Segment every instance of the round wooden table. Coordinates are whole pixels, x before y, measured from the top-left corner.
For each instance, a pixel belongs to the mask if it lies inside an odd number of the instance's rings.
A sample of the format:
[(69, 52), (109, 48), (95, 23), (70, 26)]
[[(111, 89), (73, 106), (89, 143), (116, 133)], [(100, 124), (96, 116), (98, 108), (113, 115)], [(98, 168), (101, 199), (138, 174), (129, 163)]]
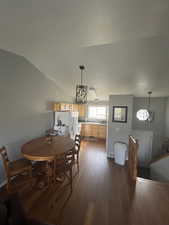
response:
[(56, 157), (64, 154), (69, 151), (73, 149), (75, 145), (74, 141), (68, 137), (60, 136), (53, 136), (51, 137), (41, 137), (33, 140), (23, 145), (21, 149), (23, 156), (29, 160), (34, 161), (46, 161), (47, 177), (48, 181), (48, 185), (49, 185), (50, 179), (50, 171), (49, 173), (50, 167), (50, 162), (52, 161), (54, 162), (53, 177), (53, 178), (56, 182), (55, 169), (55, 159)]
[(68, 137), (60, 136), (53, 136), (50, 141), (50, 137), (41, 137), (33, 140), (27, 143), (22, 146), (21, 151), (24, 157), (30, 160), (39, 161), (47, 161), (54, 160), (55, 157), (60, 155), (64, 154), (74, 148), (74, 141)]

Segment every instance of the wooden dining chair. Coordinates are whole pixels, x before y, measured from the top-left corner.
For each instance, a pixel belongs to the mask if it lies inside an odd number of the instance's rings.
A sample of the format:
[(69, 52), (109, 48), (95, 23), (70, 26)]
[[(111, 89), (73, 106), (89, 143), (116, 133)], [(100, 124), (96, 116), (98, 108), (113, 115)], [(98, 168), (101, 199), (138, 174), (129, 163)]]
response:
[(1, 147), (3, 148), (0, 148), (0, 154), (2, 158), (3, 163), (5, 170), (7, 178), (7, 186), (6, 184), (7, 190), (8, 192), (12, 192), (12, 182), (16, 176), (20, 175), (24, 175), (26, 172), (31, 180), (32, 180), (32, 167), (31, 162), (25, 159), (19, 159), (15, 161), (10, 161), (8, 157), (7, 151), (5, 147)]
[(81, 140), (81, 135), (80, 134), (76, 134), (75, 137), (75, 142), (79, 142), (80, 144)]
[(45, 188), (49, 187), (50, 183), (51, 185), (53, 174), (53, 162), (51, 159), (50, 161), (46, 160), (44, 161), (37, 161), (34, 163), (33, 164), (33, 173), (35, 178), (36, 176), (36, 180), (38, 180), (39, 181), (38, 186), (41, 189), (45, 187)]
[(57, 157), (54, 162), (54, 170), (55, 176), (56, 178), (63, 175), (65, 177), (68, 179), (71, 189), (71, 193), (73, 188), (72, 183), (73, 181), (72, 170), (74, 163), (74, 149), (73, 149), (71, 150), (66, 153), (62, 155)]
[(77, 164), (78, 172), (79, 170), (79, 158), (81, 143), (81, 136), (80, 135), (76, 135), (75, 138), (75, 148), (74, 146), (75, 150), (74, 148), (75, 154), (75, 163)]
[(128, 170), (129, 180), (132, 184), (135, 183), (136, 183), (138, 174), (137, 175), (138, 163), (138, 146), (139, 148), (138, 140), (134, 139), (134, 137), (130, 136), (129, 135), (129, 140), (128, 157)]
[(75, 158), (74, 162), (77, 166), (78, 172), (79, 170), (79, 161), (80, 147), (80, 143), (77, 143), (76, 141), (74, 149), (75, 153)]

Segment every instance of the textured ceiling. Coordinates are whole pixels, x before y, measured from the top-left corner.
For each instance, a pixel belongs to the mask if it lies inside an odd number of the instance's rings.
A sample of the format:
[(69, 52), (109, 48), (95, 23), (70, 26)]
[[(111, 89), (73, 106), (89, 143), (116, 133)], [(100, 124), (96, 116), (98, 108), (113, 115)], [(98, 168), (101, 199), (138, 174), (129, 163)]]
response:
[(15, 52), (26, 57), (48, 77), (56, 81), (57, 85), (61, 86), (70, 97), (74, 96), (75, 85), (80, 79), (80, 72), (78, 68), (79, 64), (86, 64), (85, 82), (89, 85), (96, 88), (99, 99), (106, 99), (109, 94), (132, 94), (136, 96), (146, 96), (148, 90), (152, 90), (154, 96), (169, 96), (169, 4), (169, 0), (84, 0), (7, 0), (0, 0), (0, 48)]

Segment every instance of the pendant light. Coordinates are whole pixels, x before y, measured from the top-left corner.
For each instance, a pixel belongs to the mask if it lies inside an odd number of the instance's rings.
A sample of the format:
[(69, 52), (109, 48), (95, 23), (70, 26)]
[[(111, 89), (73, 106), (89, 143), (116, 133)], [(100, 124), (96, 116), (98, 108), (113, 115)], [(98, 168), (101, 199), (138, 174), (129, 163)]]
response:
[(151, 107), (151, 99), (152, 91), (149, 91), (148, 94), (148, 110), (149, 116), (147, 120), (147, 121), (152, 122), (154, 118), (154, 112), (152, 112)]
[(148, 94), (148, 104), (147, 109), (145, 109), (147, 108), (139, 109), (136, 114), (137, 119), (141, 121), (145, 121), (152, 122), (154, 118), (154, 112), (151, 111), (151, 99), (152, 91), (149, 91)]
[(151, 102), (151, 97), (152, 91), (149, 91), (148, 94), (148, 109), (150, 112)]
[(85, 66), (84, 65), (80, 65), (79, 68), (81, 72), (81, 83), (80, 85), (76, 85), (76, 103), (79, 104), (86, 104), (87, 102), (87, 95), (88, 89), (87, 85), (83, 85), (83, 71), (85, 70)]

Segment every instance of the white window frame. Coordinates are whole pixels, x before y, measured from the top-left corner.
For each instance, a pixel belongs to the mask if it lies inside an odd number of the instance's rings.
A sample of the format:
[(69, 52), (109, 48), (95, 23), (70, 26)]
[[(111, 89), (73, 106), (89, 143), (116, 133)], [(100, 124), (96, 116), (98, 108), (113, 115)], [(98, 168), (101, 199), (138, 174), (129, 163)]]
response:
[[(107, 106), (105, 105), (88, 105), (87, 116), (88, 120), (93, 121), (106, 121), (107, 117)], [(97, 117), (92, 117), (88, 114), (91, 113), (89, 111), (91, 107), (99, 108), (100, 107), (104, 107), (105, 109), (105, 117), (104, 118), (100, 117), (95, 116)]]

